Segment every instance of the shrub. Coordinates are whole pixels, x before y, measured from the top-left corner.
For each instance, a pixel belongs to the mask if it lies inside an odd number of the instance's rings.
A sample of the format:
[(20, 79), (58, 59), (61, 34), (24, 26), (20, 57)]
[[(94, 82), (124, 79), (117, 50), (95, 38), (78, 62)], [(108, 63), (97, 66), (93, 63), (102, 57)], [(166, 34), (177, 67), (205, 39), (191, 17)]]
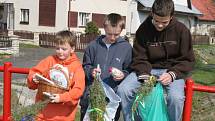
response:
[(94, 22), (88, 22), (86, 25), (85, 29), (85, 33), (88, 34), (98, 34), (96, 35), (100, 34), (99, 28), (98, 28)]

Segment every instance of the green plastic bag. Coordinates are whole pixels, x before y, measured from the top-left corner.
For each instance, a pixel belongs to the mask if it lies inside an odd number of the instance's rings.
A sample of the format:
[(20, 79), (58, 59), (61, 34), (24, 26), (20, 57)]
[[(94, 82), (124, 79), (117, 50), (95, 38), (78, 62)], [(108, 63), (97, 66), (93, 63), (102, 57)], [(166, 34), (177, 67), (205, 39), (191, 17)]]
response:
[(149, 95), (144, 97), (143, 101), (137, 102), (137, 110), (133, 113), (135, 113), (135, 121), (138, 119), (142, 121), (169, 121), (168, 117), (167, 108), (164, 97), (163, 88), (161, 84), (159, 83), (158, 82), (154, 88), (153, 86), (152, 92), (149, 93)]

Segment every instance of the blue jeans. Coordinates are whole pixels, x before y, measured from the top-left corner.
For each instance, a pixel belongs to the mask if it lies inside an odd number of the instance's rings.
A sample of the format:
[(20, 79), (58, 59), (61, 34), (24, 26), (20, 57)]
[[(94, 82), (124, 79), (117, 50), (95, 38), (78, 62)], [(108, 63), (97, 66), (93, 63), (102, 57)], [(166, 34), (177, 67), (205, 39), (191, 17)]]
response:
[[(167, 103), (168, 113), (170, 121), (180, 121), (182, 116), (184, 102), (185, 98), (184, 93), (184, 87), (185, 83), (184, 79), (177, 79), (179, 80), (175, 80), (170, 84), (166, 86), (163, 86), (167, 94), (166, 101), (167, 99)], [(135, 73), (133, 72), (127, 76), (121, 83), (118, 87), (117, 93), (121, 98), (121, 103), (124, 120), (125, 121), (131, 121), (132, 107), (133, 102), (135, 98), (135, 94), (141, 84), (137, 79), (137, 77)], [(166, 69), (152, 69), (151, 74), (159, 76), (163, 73), (166, 72)]]

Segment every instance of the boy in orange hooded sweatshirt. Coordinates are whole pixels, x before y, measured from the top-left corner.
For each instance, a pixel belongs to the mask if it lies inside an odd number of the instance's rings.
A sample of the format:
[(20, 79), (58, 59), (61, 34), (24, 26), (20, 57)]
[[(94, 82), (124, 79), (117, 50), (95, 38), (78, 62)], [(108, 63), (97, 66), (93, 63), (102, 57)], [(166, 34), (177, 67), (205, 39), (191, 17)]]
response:
[[(36, 102), (37, 102), (44, 99), (44, 95), (41, 96), (40, 91), (41, 93), (41, 89), (39, 88), (42, 84), (36, 75), (39, 74), (52, 81), (56, 84), (60, 84), (57, 86), (63, 88), (68, 89), (61, 93), (54, 93), (49, 97), (50, 101), (42, 110), (36, 117), (36, 121), (73, 121), (75, 120), (75, 116), (77, 109), (78, 103), (80, 98), (83, 93), (85, 86), (85, 75), (80, 61), (74, 52), (75, 48), (75, 36), (72, 32), (65, 30), (66, 31), (61, 31), (56, 34), (55, 42), (56, 46), (55, 48), (56, 50), (56, 54), (49, 56), (42, 60), (35, 66), (31, 68), (28, 76), (28, 87), (31, 89), (38, 89), (38, 91), (36, 97)], [(65, 76), (61, 77), (62, 74), (58, 73), (62, 71)]]

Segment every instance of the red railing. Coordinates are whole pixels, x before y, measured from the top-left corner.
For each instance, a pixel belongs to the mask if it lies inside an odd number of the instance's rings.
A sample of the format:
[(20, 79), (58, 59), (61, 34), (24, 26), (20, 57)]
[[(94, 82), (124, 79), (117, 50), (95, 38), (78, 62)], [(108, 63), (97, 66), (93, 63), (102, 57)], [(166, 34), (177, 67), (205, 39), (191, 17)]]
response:
[(4, 82), (4, 87), (3, 104), (3, 116), (0, 116), (0, 121), (10, 121), (11, 111), (11, 81), (12, 73), (28, 74), (29, 73), (29, 69), (27, 68), (20, 68), (12, 67), (12, 63), (8, 62), (5, 62), (3, 68), (1, 65), (0, 67), (0, 71), (4, 73), (3, 76), (4, 80), (3, 84)]
[(192, 100), (193, 92), (195, 91), (206, 92), (211, 93), (215, 93), (215, 86), (206, 86), (195, 84), (194, 85), (194, 81), (190, 78), (186, 80), (185, 93), (186, 97), (184, 105), (183, 117), (183, 121), (190, 121), (192, 109)]
[[(29, 68), (17, 68), (12, 66), (12, 63), (8, 62), (4, 63), (4, 66), (0, 66), (0, 71), (4, 73), (3, 75), (4, 81), (4, 87), (3, 112), (3, 116), (0, 116), (0, 121), (9, 121), (11, 120), (10, 115), (11, 117), (11, 81), (12, 73), (28, 74), (29, 72)], [(191, 117), (192, 107), (192, 100), (193, 92), (196, 91), (212, 93), (215, 93), (215, 86), (206, 86), (194, 84), (194, 81), (190, 78), (186, 80), (185, 94), (186, 96), (184, 107), (183, 116), (183, 121), (190, 121)]]

